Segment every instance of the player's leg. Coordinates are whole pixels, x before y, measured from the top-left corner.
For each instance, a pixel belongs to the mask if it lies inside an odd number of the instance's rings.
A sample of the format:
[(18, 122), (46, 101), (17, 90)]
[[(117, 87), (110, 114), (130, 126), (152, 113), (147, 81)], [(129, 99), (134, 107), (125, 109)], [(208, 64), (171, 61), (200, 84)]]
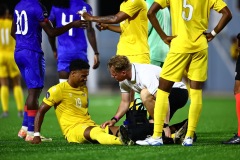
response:
[(8, 52), (2, 51), (1, 51), (2, 53), (0, 55), (0, 77), (1, 89), (0, 93), (2, 108), (3, 112), (1, 116), (2, 117), (8, 117), (8, 109), (9, 105), (8, 107), (9, 95), (9, 85), (8, 78), (9, 74), (8, 69)]
[[(233, 137), (228, 140), (223, 142), (223, 144), (240, 144), (240, 56), (238, 56), (236, 64), (235, 72), (236, 72), (235, 80), (234, 91), (235, 98), (236, 104), (236, 111), (238, 122), (238, 130), (237, 134), (233, 136)], [(240, 42), (239, 43), (240, 45)]]
[[(27, 50), (22, 50), (20, 51), (15, 53), (15, 59), (16, 63), (27, 86), (28, 90), (28, 95), (25, 103), (26, 107), (25, 112), (26, 110), (27, 114), (24, 113), (23, 121), (21, 130), (19, 131), (26, 129), (27, 126), (27, 135), (25, 139), (27, 141), (31, 141), (33, 138), (34, 126), (34, 122), (37, 111), (39, 106), (38, 99), (41, 93), (41, 91), (44, 85), (45, 64), (45, 59), (44, 61), (43, 53), (40, 53)], [(27, 125), (26, 127), (26, 123), (27, 121)]]
[[(145, 140), (147, 141), (138, 141), (135, 143), (142, 145), (160, 145), (164, 144), (160, 141), (162, 140), (158, 140), (162, 136), (164, 120), (165, 120), (168, 110), (169, 106), (169, 102), (168, 98), (172, 87), (175, 81), (181, 81), (183, 72), (186, 67), (187, 64), (190, 56), (186, 54), (182, 54), (174, 53), (169, 52), (168, 54), (161, 73), (160, 76), (159, 85), (157, 93), (155, 105), (154, 110), (154, 132), (151, 138), (147, 139)], [(159, 143), (155, 142), (156, 139), (159, 142)]]
[(108, 127), (107, 127), (104, 129), (103, 129), (98, 126), (91, 126), (87, 128), (86, 129), (84, 132), (84, 136), (87, 140), (92, 141), (96, 141), (100, 143), (101, 144), (109, 144), (107, 145), (112, 144), (121, 145), (123, 144), (120, 139), (120, 138), (113, 135), (110, 135), (108, 129)]
[(21, 85), (21, 79), (20, 72), (15, 62), (13, 57), (10, 57), (11, 59), (9, 63), (9, 68), (10, 76), (12, 81), (13, 87), (13, 92), (15, 100), (17, 106), (18, 114), (19, 117), (23, 117), (23, 104), (24, 106), (23, 98), (24, 100), (23, 91)]
[(147, 89), (142, 89), (140, 94), (141, 98), (142, 101), (150, 116), (153, 117), (154, 117), (154, 111), (155, 101), (155, 97), (152, 95), (150, 93)]
[(169, 96), (170, 110), (170, 115), (169, 119), (170, 121), (176, 111), (181, 108), (185, 106), (188, 100), (188, 90), (186, 89), (176, 88), (172, 88)]
[(9, 87), (8, 87), (9, 85), (8, 78), (0, 78), (1, 86), (1, 101), (3, 113), (1, 114), (1, 118), (3, 118), (8, 117), (9, 103)]
[(191, 101), (189, 109), (188, 122), (188, 128), (187, 133), (185, 137), (185, 139), (183, 143), (183, 146), (191, 146), (193, 142), (194, 134), (195, 133), (198, 122), (202, 108), (202, 90), (204, 81), (207, 79), (207, 69), (208, 53), (207, 49), (206, 49), (193, 54), (192, 55), (192, 60), (189, 66), (188, 76), (190, 80), (190, 93)]

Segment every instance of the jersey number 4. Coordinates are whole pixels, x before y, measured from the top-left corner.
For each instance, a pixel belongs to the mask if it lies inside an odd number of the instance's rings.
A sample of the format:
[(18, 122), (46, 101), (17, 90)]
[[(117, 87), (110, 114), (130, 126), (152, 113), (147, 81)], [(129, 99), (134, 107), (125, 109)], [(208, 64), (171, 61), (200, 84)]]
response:
[(183, 7), (184, 9), (188, 9), (189, 11), (187, 17), (186, 14), (185, 10), (182, 11), (182, 18), (187, 21), (190, 21), (192, 17), (193, 13), (193, 6), (189, 4), (187, 4), (187, 0), (183, 0)]

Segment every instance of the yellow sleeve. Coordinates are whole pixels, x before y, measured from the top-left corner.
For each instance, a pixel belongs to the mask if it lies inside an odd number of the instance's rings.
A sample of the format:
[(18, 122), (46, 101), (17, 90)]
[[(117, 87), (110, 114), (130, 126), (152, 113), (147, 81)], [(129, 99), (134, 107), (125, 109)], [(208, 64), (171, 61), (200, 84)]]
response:
[(62, 93), (60, 87), (56, 85), (56, 86), (51, 87), (47, 92), (43, 100), (43, 102), (49, 105), (50, 106), (54, 106), (60, 103), (62, 99)]
[(158, 3), (162, 8), (169, 7), (170, 3), (170, 0), (155, 0), (154, 2)]
[(131, 17), (141, 9), (143, 8), (141, 0), (130, 0), (128, 1), (127, 1), (125, 5), (121, 5), (120, 10), (121, 11), (127, 14)]
[(222, 0), (212, 0), (212, 9), (218, 12), (226, 6), (228, 5)]

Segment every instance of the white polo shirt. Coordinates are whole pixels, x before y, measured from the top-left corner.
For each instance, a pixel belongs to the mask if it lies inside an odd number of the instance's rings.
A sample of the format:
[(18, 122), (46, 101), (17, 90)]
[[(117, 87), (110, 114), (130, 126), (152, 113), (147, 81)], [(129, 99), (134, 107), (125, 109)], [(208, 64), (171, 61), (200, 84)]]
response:
[[(153, 95), (155, 94), (158, 88), (159, 84), (160, 73), (162, 69), (160, 67), (150, 64), (141, 64), (133, 63), (132, 66), (132, 76), (131, 80), (126, 80), (119, 82), (119, 84), (121, 92), (130, 92), (130, 91), (132, 88), (135, 92), (140, 93), (142, 89), (143, 89), (147, 88), (149, 92)], [(173, 88), (176, 88), (187, 89), (185, 84), (182, 82), (175, 82), (173, 86)]]

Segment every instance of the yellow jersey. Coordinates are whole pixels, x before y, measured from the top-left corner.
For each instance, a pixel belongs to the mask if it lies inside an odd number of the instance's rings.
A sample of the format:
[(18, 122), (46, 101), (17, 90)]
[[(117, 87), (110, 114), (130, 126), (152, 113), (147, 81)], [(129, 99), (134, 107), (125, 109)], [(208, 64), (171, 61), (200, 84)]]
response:
[(68, 82), (62, 82), (50, 88), (46, 94), (45, 98), (42, 101), (50, 106), (54, 106), (55, 108), (55, 112), (60, 126), (63, 133), (63, 135), (67, 135), (68, 131), (75, 127), (76, 125), (81, 124), (88, 124), (95, 125), (94, 121), (92, 121), (90, 116), (88, 112), (88, 91), (86, 86), (75, 88), (71, 87)]
[(147, 10), (147, 6), (145, 1), (143, 0), (126, 0), (121, 3), (120, 7), (120, 11), (121, 11), (129, 15), (130, 17), (120, 23), (121, 31), (121, 33), (119, 41), (117, 48), (117, 55), (126, 55), (124, 56), (133, 55), (139, 55), (149, 53), (149, 48), (147, 39), (148, 35), (148, 27)]
[(170, 47), (170, 52), (179, 53), (191, 53), (200, 51), (204, 49), (208, 48), (207, 39), (203, 33), (208, 30), (208, 25), (210, 14), (210, 10), (213, 9), (218, 12), (227, 5), (223, 0), (155, 0), (156, 3), (160, 4), (163, 8), (170, 7), (171, 20), (172, 26), (172, 35), (177, 37), (172, 40)]
[(12, 53), (10, 54), (13, 54), (15, 46), (15, 40), (11, 37), (10, 33), (11, 31), (12, 21), (9, 19), (0, 19), (0, 51), (7, 51)]

